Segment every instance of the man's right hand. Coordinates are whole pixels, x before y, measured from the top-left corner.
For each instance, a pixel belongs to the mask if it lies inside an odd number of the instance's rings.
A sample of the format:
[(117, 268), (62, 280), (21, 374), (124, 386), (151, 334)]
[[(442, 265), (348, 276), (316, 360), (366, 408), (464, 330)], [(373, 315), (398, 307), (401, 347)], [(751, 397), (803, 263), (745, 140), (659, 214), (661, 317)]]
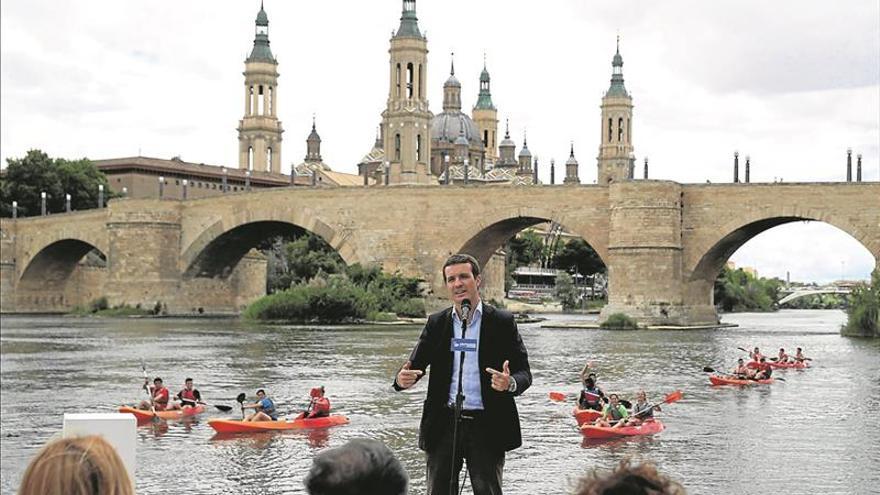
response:
[(398, 373), (396, 380), (398, 386), (402, 389), (408, 389), (423, 375), (423, 371), (419, 370), (411, 370), (411, 361), (407, 361)]

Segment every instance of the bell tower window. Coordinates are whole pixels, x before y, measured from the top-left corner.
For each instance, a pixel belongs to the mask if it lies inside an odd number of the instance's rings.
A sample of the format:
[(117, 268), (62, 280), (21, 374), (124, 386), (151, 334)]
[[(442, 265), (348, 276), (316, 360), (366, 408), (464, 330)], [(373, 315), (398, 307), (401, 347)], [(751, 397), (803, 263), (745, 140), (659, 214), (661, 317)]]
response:
[(618, 134), (617, 141), (622, 143), (623, 139), (623, 130), (624, 132), (623, 125), (623, 118), (619, 118), (618, 123)]
[(396, 97), (400, 99), (401, 93), (401, 66), (398, 62), (396, 65), (395, 86), (396, 84)]
[(264, 88), (263, 84), (258, 86), (257, 105), (257, 115), (264, 115)]
[(254, 154), (253, 147), (249, 146), (248, 150), (247, 165), (247, 170), (253, 170), (254, 166)]
[(396, 161), (400, 161), (401, 157), (401, 138), (399, 133), (395, 135), (395, 159)]
[(406, 88), (407, 98), (410, 99), (413, 97), (414, 85), (414, 68), (412, 63), (408, 63), (407, 65), (406, 82)]
[(613, 119), (609, 118), (608, 121), (608, 134), (607, 141), (609, 144), (612, 140), (613, 132)]
[(416, 136), (416, 161), (418, 162), (422, 161), (422, 143), (421, 136), (420, 134)]
[(273, 151), (271, 147), (267, 147), (267, 171), (270, 172), (274, 169), (272, 167), (273, 165)]

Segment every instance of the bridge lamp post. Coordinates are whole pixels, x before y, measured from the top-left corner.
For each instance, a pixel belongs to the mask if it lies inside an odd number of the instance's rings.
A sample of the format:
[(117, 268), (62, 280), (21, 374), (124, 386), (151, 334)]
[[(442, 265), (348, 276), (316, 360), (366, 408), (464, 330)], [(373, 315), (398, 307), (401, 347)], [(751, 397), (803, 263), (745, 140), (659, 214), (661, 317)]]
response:
[(15, 219), (17, 218), (18, 214), (18, 202), (16, 201), (12, 201), (12, 218)]
[(46, 202), (47, 200), (47, 194), (44, 190), (41, 193), (41, 216), (46, 216), (47, 212)]
[(188, 184), (188, 180), (183, 178), (182, 183), (182, 199), (185, 200), (187, 199)]
[(450, 185), (451, 183), (450, 170), (450, 158), (448, 154), (444, 152), (444, 160), (445, 178), (445, 182), (444, 180), (445, 185)]
[(649, 160), (647, 156), (646, 156), (644, 160), (644, 166), (643, 179), (646, 180), (648, 179), (648, 172)]
[(123, 187), (122, 190), (122, 196), (125, 197), (128, 195), (128, 191), (127, 187)]
[[(98, 208), (103, 208), (104, 206), (104, 188), (103, 184), (99, 184), (98, 187)], [(123, 194), (124, 196), (127, 192), (127, 188), (123, 188)]]
[(534, 159), (533, 176), (533, 185), (538, 185), (539, 181), (538, 175), (539, 169), (539, 163), (537, 155)]
[(848, 147), (847, 152), (847, 162), (846, 181), (848, 182), (852, 182), (852, 149)]
[(228, 178), (228, 172), (225, 166), (221, 168), (222, 172), (222, 192), (225, 193), (227, 192)]
[(469, 162), (468, 158), (464, 158), (463, 163), (463, 180), (465, 185), (469, 184)]
[(745, 183), (750, 183), (750, 156), (746, 154), (745, 161), (746, 159), (745, 168)]
[(389, 161), (385, 161), (384, 176), (384, 185), (388, 187), (390, 180), (390, 163)]
[(739, 177), (738, 173), (739, 169), (739, 155), (738, 151), (734, 151), (734, 183), (739, 183)]
[(251, 184), (250, 186), (251, 171), (250, 170), (246, 170), (245, 175), (245, 187), (246, 191), (250, 191)]
[(159, 176), (158, 179), (158, 188), (159, 186), (158, 195), (159, 199), (163, 199), (164, 193), (164, 176)]
[(857, 170), (856, 181), (858, 182), (862, 182), (862, 154), (858, 154), (857, 157)]
[(65, 211), (68, 213), (72, 212), (71, 211), (71, 196), (69, 193), (65, 194)]

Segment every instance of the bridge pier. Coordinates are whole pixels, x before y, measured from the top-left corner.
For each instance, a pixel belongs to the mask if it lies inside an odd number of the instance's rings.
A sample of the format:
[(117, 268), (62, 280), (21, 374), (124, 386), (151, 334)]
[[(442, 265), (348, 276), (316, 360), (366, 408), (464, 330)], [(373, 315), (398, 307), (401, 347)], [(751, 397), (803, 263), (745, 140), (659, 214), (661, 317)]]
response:
[(691, 325), (716, 323), (714, 307), (686, 304), (682, 274), (682, 188), (680, 184), (666, 181), (613, 182), (609, 189), (610, 225), (608, 254), (609, 300), (599, 317), (603, 321), (613, 314), (622, 313), (634, 318), (644, 325)]

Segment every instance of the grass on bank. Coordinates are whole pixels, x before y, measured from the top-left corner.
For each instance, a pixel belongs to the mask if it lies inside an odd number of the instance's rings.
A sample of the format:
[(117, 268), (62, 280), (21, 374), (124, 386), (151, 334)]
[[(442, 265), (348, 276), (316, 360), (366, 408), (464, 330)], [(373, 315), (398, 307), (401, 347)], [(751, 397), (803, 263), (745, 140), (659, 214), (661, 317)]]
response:
[(135, 306), (125, 305), (121, 305), (109, 307), (108, 301), (106, 297), (102, 296), (93, 300), (87, 306), (77, 306), (72, 309), (70, 313), (79, 316), (100, 316), (111, 317), (134, 316), (146, 316), (164, 314), (164, 306), (159, 301), (152, 309), (143, 309), (140, 304)]
[(600, 324), (600, 328), (604, 329), (619, 330), (634, 330), (638, 329), (638, 324), (635, 319), (622, 313), (614, 313), (609, 315), (607, 319)]

